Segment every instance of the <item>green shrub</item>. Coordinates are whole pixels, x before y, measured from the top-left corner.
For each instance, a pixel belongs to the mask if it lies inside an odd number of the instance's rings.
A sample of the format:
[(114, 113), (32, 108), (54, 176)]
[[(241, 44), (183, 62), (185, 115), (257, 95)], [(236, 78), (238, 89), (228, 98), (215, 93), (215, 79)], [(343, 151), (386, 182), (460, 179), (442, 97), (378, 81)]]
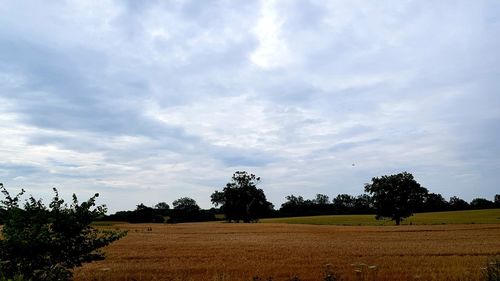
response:
[(124, 236), (126, 232), (100, 231), (91, 227), (90, 223), (97, 217), (104, 215), (106, 209), (104, 205), (96, 206), (95, 201), (99, 194), (96, 194), (85, 202), (78, 203), (77, 196), (73, 194), (72, 203), (68, 206), (59, 196), (58, 191), (54, 189), (55, 195), (48, 207), (43, 204), (41, 200), (37, 200), (31, 195), (21, 208), (19, 204), (20, 197), (24, 194), (24, 190), (13, 198), (1, 183), (0, 188), (6, 199), (0, 202), (4, 211), (2, 234), (3, 238), (0, 242), (0, 266), (1, 278), (16, 280), (48, 281), (53, 280), (63, 281), (72, 279), (72, 269), (88, 262), (104, 259), (104, 255), (99, 249)]

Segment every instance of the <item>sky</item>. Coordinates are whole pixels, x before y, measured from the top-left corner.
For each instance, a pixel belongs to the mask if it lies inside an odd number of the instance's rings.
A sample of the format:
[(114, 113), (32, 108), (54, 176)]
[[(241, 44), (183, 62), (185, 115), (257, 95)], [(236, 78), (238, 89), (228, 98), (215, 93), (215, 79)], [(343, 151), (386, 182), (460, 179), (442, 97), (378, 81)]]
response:
[(363, 194), (364, 185), (374, 177), (408, 171), (426, 188), (447, 198), (456, 195), (469, 201), (477, 196), (491, 200), (500, 190), (500, 1), (402, 1), (317, 1), (311, 0), (267, 1), (110, 1), (106, 0), (46, 1), (0, 0), (0, 181), (13, 193), (23, 188), (38, 198), (50, 198), (54, 186), (68, 199), (73, 192), (83, 199), (100, 192), (98, 203), (107, 205), (110, 212), (133, 209), (141, 202), (149, 206), (187, 196), (195, 199), (202, 208), (211, 208), (210, 195), (225, 186), (234, 172), (243, 170), (261, 177), (260, 187), (277, 208), (291, 194), (312, 198), (319, 193), (334, 197), (340, 193)]

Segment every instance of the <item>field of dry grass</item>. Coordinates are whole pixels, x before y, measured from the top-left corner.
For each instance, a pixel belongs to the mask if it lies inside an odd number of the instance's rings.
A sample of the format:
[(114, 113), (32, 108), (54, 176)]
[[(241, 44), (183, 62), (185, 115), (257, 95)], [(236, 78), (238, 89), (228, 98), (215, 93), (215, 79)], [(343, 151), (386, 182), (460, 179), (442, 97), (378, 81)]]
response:
[[(478, 280), (487, 257), (500, 254), (500, 225), (451, 225), (383, 227), (373, 226), (320, 226), (314, 225), (195, 223), (191, 224), (165, 225), (158, 224), (146, 225), (120, 224), (111, 227), (130, 230), (128, 236), (106, 248), (107, 260), (88, 264), (75, 272), (75, 281), (106, 280), (112, 281), (125, 280), (147, 281), (152, 280), (250, 280), (255, 274), (265, 278), (272, 276), (276, 281), (286, 280), (296, 274), (303, 280), (321, 280), (324, 264), (330, 264), (347, 280), (359, 280), (359, 274), (367, 274), (365, 281), (376, 276), (376, 280)], [(363, 273), (355, 273), (356, 267), (361, 267)], [(367, 265), (355, 265), (362, 262)]]

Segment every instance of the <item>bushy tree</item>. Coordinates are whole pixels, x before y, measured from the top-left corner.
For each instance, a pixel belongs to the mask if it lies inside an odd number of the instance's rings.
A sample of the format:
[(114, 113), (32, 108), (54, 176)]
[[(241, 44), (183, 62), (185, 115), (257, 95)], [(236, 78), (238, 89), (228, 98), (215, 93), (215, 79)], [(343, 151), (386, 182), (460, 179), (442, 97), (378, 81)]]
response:
[(340, 194), (335, 198), (333, 200), (333, 204), (336, 210), (341, 213), (348, 213), (353, 210), (356, 202), (355, 197), (348, 194)]
[(300, 215), (304, 213), (309, 209), (312, 202), (310, 200), (306, 200), (301, 196), (296, 196), (292, 194), (293, 195), (286, 196), (285, 198), (287, 201), (282, 204), (280, 209), (280, 213), (291, 216)]
[(494, 202), (488, 200), (484, 198), (476, 198), (471, 201), (470, 206), (474, 209), (483, 209), (494, 208)]
[(170, 208), (170, 206), (165, 202), (160, 202), (155, 205), (155, 209), (162, 210), (169, 210)]
[(169, 222), (181, 222), (198, 221), (207, 220), (202, 217), (202, 213), (200, 208), (195, 200), (191, 198), (187, 197), (183, 197), (176, 200), (172, 203), (173, 207), (172, 216)]
[(449, 207), (449, 203), (445, 200), (441, 194), (432, 193), (428, 193), (425, 197), (424, 199), (424, 203), (421, 210), (427, 212), (446, 211)]
[(104, 215), (106, 209), (104, 205), (96, 206), (95, 201), (99, 194), (96, 194), (85, 202), (79, 203), (75, 194), (69, 207), (59, 196), (58, 191), (54, 189), (55, 195), (48, 207), (31, 195), (21, 208), (19, 201), (24, 191), (13, 197), (9, 193), (0, 183), (0, 189), (6, 198), (0, 202), (5, 211), (4, 224), (2, 230), (2, 238), (0, 242), (0, 272), (4, 278), (12, 278), (22, 275), (25, 279), (35, 281), (40, 280), (70, 280), (72, 276), (72, 269), (88, 262), (104, 259), (104, 254), (99, 249), (124, 236), (126, 232), (100, 231), (90, 226), (91, 222), (96, 218)]
[(415, 181), (413, 175), (407, 172), (403, 172), (395, 175), (387, 175), (372, 178), (372, 184), (365, 184), (365, 191), (369, 193), (373, 196), (373, 203), (376, 210), (377, 218), (390, 218), (396, 222), (396, 226), (400, 224), (401, 220), (410, 216), (422, 205), (425, 197), (428, 192), (426, 188), (422, 187), (419, 183)]
[(247, 222), (256, 221), (261, 217), (271, 212), (274, 206), (269, 202), (267, 200), (263, 190), (256, 187), (260, 179), (253, 174), (249, 174), (244, 171), (238, 171), (234, 173), (230, 182), (226, 184), (222, 191), (215, 191), (211, 196), (212, 203), (216, 206), (221, 205), (220, 209), (224, 213), (227, 220), (239, 222), (240, 221)]
[(293, 195), (286, 196), (286, 200), (288, 201), (283, 204), (298, 205), (302, 205), (306, 203), (304, 202), (308, 200), (303, 200), (305, 199), (301, 196), (296, 196), (292, 194)]
[(373, 198), (366, 194), (361, 194), (356, 197), (354, 201), (354, 207), (353, 212), (356, 213), (365, 214), (374, 212), (373, 211)]
[(465, 210), (470, 208), (470, 207), (469, 203), (462, 199), (456, 196), (451, 196), (449, 202), (449, 206), (450, 210)]
[(136, 210), (133, 211), (128, 214), (128, 218), (129, 222), (134, 223), (160, 223), (164, 222), (164, 219), (162, 215), (157, 210), (147, 206), (142, 203), (138, 205), (137, 204)]
[(187, 197), (183, 197), (173, 201), (173, 203), (172, 204), (174, 208), (174, 210), (179, 210), (191, 212), (198, 211), (200, 210), (200, 208), (195, 200), (191, 198)]
[(323, 205), (329, 204), (329, 197), (327, 195), (321, 194), (316, 194), (316, 198), (313, 201), (314, 204)]

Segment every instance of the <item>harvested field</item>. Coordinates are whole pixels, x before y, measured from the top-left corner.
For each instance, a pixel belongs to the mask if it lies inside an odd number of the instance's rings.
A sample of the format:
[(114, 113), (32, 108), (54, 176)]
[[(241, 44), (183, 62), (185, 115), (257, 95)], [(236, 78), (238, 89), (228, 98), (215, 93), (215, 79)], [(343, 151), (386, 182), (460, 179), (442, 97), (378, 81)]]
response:
[[(139, 281), (160, 280), (251, 280), (253, 276), (273, 277), (275, 281), (287, 280), (297, 274), (302, 280), (321, 280), (324, 264), (330, 264), (347, 280), (359, 280), (356, 274), (371, 274), (363, 280), (479, 280), (484, 265), (488, 256), (500, 255), (500, 225), (491, 224), (473, 225), (385, 226), (335, 226), (272, 224), (193, 223), (173, 225), (155, 224), (121, 224), (110, 227), (130, 230), (128, 236), (108, 247), (106, 260), (86, 265), (75, 272), (75, 281), (104, 280), (135, 280)], [(364, 273), (355, 273), (355, 263), (365, 263), (359, 266)]]

